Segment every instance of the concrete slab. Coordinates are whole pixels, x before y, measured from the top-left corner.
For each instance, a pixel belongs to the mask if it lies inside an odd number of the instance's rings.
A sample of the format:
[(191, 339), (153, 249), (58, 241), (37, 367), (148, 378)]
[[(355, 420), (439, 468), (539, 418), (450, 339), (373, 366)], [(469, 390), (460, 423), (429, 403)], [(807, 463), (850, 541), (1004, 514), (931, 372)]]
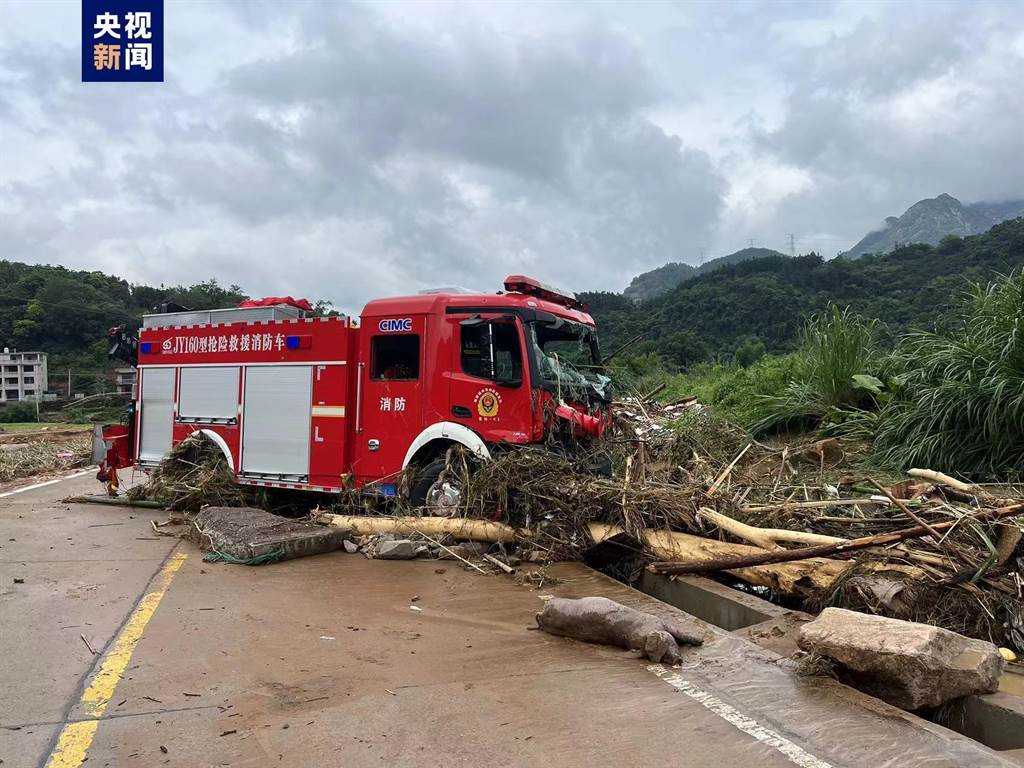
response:
[(697, 576), (665, 576), (643, 572), (638, 588), (644, 593), (724, 630), (731, 631), (766, 621), (791, 612), (786, 609), (755, 597), (730, 588), (711, 579)]

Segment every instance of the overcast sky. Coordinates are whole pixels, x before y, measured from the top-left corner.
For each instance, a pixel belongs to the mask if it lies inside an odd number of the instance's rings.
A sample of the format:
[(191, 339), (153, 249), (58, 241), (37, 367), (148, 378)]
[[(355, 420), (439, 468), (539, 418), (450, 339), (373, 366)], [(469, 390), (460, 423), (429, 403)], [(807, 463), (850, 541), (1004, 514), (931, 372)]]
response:
[(259, 295), (285, 293), (327, 299), (350, 311), (369, 298), (444, 284), (496, 290), (505, 274), (520, 271), (569, 288), (621, 290), (634, 274), (672, 260), (692, 262), (745, 247), (749, 241), (787, 251), (791, 232), (799, 249), (833, 255), (919, 199), (947, 192), (966, 202), (1024, 197), (1024, 2), (1006, 2), (469, 3), (213, 2), (167, 0), (164, 84), (81, 84), (79, 1), (0, 0), (0, 258), (101, 270), (151, 285), (215, 278)]

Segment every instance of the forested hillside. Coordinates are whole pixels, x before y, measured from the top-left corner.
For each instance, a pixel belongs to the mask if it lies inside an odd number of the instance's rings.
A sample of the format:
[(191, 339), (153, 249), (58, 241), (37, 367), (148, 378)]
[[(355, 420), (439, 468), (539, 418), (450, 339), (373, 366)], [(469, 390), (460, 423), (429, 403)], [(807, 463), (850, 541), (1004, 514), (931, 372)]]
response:
[(885, 333), (895, 334), (914, 328), (929, 329), (941, 322), (944, 315), (961, 301), (970, 281), (982, 281), (1024, 265), (1024, 219), (1014, 219), (998, 225), (984, 234), (963, 238), (948, 235), (938, 246), (919, 244), (905, 246), (886, 255), (825, 261), (815, 253), (795, 258), (767, 257), (722, 267), (710, 274), (695, 277), (661, 296), (638, 305), (620, 295), (605, 293), (583, 294), (597, 320), (604, 350), (610, 350), (637, 334), (643, 334), (645, 342), (631, 347), (631, 353), (656, 353), (681, 367), (708, 358), (729, 358), (741, 345), (761, 342), (768, 351), (792, 350), (806, 317), (833, 304), (850, 308), (861, 316), (880, 319)]
[(672, 262), (634, 277), (630, 284), (623, 292), (625, 296), (635, 301), (649, 300), (668, 292), (673, 288), (700, 275), (707, 274), (725, 266), (750, 260), (768, 257), (784, 257), (782, 253), (769, 249), (751, 247), (723, 256), (712, 259), (696, 267), (685, 263)]
[(189, 286), (154, 287), (130, 284), (125, 280), (98, 272), (74, 271), (55, 266), (25, 264), (0, 260), (0, 345), (26, 350), (41, 350), (50, 354), (50, 375), (60, 376), (64, 367), (74, 367), (80, 376), (106, 368), (107, 332), (110, 327), (121, 324), (136, 329), (143, 313), (150, 311), (162, 301), (169, 300), (198, 309), (232, 305), (246, 297), (237, 285), (224, 289), (212, 280)]

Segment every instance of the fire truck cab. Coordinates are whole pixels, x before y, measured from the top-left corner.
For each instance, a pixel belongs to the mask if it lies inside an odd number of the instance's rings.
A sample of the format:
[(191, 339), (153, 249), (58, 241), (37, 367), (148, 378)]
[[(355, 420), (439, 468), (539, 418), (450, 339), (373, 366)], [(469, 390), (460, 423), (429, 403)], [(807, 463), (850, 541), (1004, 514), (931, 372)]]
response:
[(600, 437), (610, 417), (609, 379), (603, 375), (594, 321), (573, 296), (523, 276), (510, 276), (496, 294), (469, 293), (454, 288), (368, 302), (358, 322), (346, 317), (312, 317), (295, 303), (247, 302), (251, 307), (146, 315), (138, 339), (138, 381), (133, 414), (125, 426), (104, 430), (105, 471), (127, 466), (154, 468), (172, 447), (196, 431), (208, 436), (221, 450), (240, 483), (325, 492), (360, 486), (390, 495), (396, 492), (398, 473), (411, 466), (418, 472), (410, 486), (413, 503), (422, 504), (440, 472), (447, 449), (458, 443), (483, 460), (503, 446), (545, 442), (554, 433), (586, 441)]

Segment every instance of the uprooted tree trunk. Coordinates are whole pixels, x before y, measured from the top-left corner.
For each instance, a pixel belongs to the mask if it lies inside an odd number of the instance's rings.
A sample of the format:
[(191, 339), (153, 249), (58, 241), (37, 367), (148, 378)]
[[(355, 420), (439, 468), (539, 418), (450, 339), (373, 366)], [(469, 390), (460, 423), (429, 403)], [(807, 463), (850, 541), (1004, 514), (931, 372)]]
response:
[[(730, 569), (729, 573), (753, 585), (767, 587), (778, 593), (803, 595), (810, 591), (827, 591), (838, 577), (857, 564), (853, 561), (844, 561), (819, 557), (804, 560)], [(766, 550), (753, 546), (730, 543), (679, 532), (645, 529), (643, 533), (645, 550), (653, 557), (665, 562), (694, 563), (716, 563), (724, 560), (765, 555)], [(875, 572), (897, 572), (916, 578), (924, 578), (923, 572), (916, 567), (894, 564), (860, 563), (860, 569)], [(591, 535), (597, 543), (626, 533), (621, 527), (600, 523), (589, 523)]]
[(387, 534), (411, 535), (416, 534), (431, 536), (450, 535), (457, 539), (471, 541), (499, 543), (513, 543), (524, 540), (524, 535), (510, 526), (500, 523), (464, 518), (403, 516), (387, 517), (372, 517), (319, 513), (314, 515), (314, 520), (320, 523), (349, 529), (355, 536)]
[[(355, 536), (388, 533), (407, 535), (417, 533), (432, 536), (450, 535), (457, 539), (485, 542), (515, 543), (529, 541), (529, 533), (500, 523), (461, 518), (429, 517), (367, 517), (320, 513), (314, 517), (317, 522), (348, 528)], [(768, 587), (777, 592), (788, 594), (805, 594), (809, 591), (826, 591), (837, 578), (856, 564), (852, 561), (815, 558), (798, 562), (773, 564), (731, 570), (730, 573), (754, 585)], [(649, 554), (658, 560), (688, 562), (698, 561), (713, 562), (726, 558), (737, 558), (759, 554), (764, 554), (765, 550), (752, 546), (719, 541), (689, 534), (662, 530), (644, 529), (641, 543)], [(621, 527), (604, 523), (590, 522), (589, 531), (594, 542), (599, 543), (618, 536), (629, 536)], [(902, 565), (865, 563), (860, 568), (874, 572), (897, 572), (916, 578), (924, 578), (919, 568)]]

